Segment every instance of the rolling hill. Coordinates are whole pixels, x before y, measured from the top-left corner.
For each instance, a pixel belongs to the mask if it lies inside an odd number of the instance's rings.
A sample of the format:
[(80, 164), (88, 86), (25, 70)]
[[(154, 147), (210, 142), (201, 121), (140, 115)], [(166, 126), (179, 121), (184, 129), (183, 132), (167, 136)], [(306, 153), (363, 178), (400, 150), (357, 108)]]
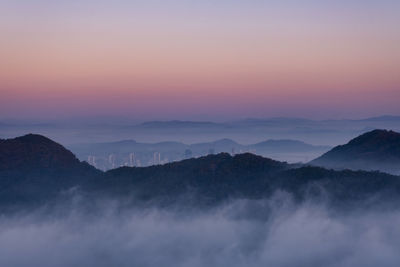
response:
[(321, 166), (326, 168), (341, 169), (366, 170), (377, 170), (394, 174), (400, 174), (400, 133), (384, 130), (373, 130), (357, 137), (344, 145), (337, 146), (320, 157), (310, 162), (311, 165)]

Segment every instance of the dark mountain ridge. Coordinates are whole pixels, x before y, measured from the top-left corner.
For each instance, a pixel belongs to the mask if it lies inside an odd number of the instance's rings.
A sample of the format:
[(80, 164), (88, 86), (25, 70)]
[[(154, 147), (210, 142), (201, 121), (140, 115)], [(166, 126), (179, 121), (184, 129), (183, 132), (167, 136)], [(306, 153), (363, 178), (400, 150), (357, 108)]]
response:
[(118, 192), (127, 194), (132, 192), (132, 189), (139, 198), (149, 199), (163, 197), (170, 198), (189, 193), (214, 201), (234, 197), (241, 197), (256, 198), (266, 194), (267, 186), (268, 181), (264, 178), (271, 177), (281, 171), (290, 168), (289, 164), (284, 163), (265, 158), (248, 153), (232, 156), (227, 153), (222, 153), (215, 155), (210, 155), (194, 159), (190, 159), (163, 165), (154, 166), (143, 168), (138, 168), (124, 167), (108, 171), (105, 174), (104, 184), (100, 187), (118, 191)]
[(58, 168), (62, 169), (73, 168), (79, 166), (80, 162), (73, 153), (67, 150), (59, 144), (41, 135), (30, 134), (12, 139), (0, 139), (0, 170), (17, 169), (22, 169), (27, 168), (31, 169), (46, 168)]
[[(3, 141), (0, 153), (3, 160), (0, 170), (0, 207), (16, 205), (39, 205), (55, 199), (62, 193), (74, 188), (93, 199), (105, 197), (134, 199), (133, 204), (143, 201), (162, 204), (172, 203), (184, 196), (189, 196), (193, 201), (186, 204), (196, 206), (205, 204), (212, 205), (220, 202), (238, 198), (251, 199), (267, 198), (279, 191), (284, 191), (294, 196), (299, 202), (311, 198), (323, 198), (342, 206), (357, 205), (371, 198), (376, 202), (384, 200), (389, 203), (400, 199), (400, 177), (377, 172), (328, 170), (318, 167), (305, 166), (284, 163), (248, 153), (232, 156), (226, 153), (185, 160), (167, 164), (141, 168), (133, 167), (123, 167), (106, 172), (99, 171), (83, 162), (79, 162), (71, 153), (60, 145), (42, 136), (29, 135), (22, 137)], [(7, 164), (11, 161), (4, 156), (11, 155), (27, 159), (16, 164)], [(25, 161), (27, 166), (21, 166)]]
[(85, 162), (80, 162), (73, 153), (66, 149), (61, 145), (43, 136), (34, 134), (29, 134), (12, 139), (4, 139), (0, 140), (0, 206), (5, 204), (8, 205), (20, 203), (28, 203), (33, 204), (54, 197), (64, 190), (67, 190), (77, 185), (88, 185), (94, 178), (99, 176), (102, 173)]
[(400, 133), (386, 130), (373, 130), (351, 140), (351, 141), (344, 145), (337, 146), (320, 157), (310, 162), (310, 164), (329, 168), (340, 169), (349, 168), (347, 169), (376, 170), (398, 174), (400, 173)]

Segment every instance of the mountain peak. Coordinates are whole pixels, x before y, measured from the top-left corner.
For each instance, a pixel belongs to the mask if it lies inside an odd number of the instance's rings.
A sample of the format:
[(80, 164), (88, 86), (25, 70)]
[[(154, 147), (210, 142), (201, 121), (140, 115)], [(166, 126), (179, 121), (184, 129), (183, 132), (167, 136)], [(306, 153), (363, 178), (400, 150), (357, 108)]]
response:
[(351, 141), (344, 145), (337, 146), (320, 157), (310, 163), (320, 166), (334, 168), (366, 169), (367, 170), (379, 170), (397, 173), (400, 169), (400, 133), (389, 130), (384, 130), (378, 129), (363, 134), (351, 140)]
[(55, 142), (48, 138), (42, 135), (38, 134), (28, 133), (30, 134), (28, 134), (14, 138), (15, 139), (7, 139), (10, 140), (18, 140), (22, 142), (42, 142), (55, 143)]
[(376, 129), (369, 132), (363, 134), (351, 140), (348, 144), (348, 145), (352, 145), (369, 143), (373, 142), (373, 143), (377, 142), (384, 143), (397, 140), (400, 139), (400, 133), (395, 132), (391, 130)]
[(80, 164), (80, 161), (75, 157), (73, 153), (66, 149), (61, 145), (41, 135), (35, 134), (29, 134), (11, 139), (4, 139), (0, 140), (0, 170), (28, 169), (51, 168), (72, 168)]
[(222, 138), (224, 139), (220, 139), (213, 142), (214, 144), (225, 145), (238, 145), (238, 143), (237, 143), (231, 139), (227, 138)]

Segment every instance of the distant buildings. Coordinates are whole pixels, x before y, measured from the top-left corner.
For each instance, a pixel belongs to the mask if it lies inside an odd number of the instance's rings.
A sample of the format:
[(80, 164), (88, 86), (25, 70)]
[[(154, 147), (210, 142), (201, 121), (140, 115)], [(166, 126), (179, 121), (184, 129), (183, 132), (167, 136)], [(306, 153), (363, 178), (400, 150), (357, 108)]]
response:
[(129, 156), (129, 165), (130, 167), (134, 167), (136, 166), (135, 155), (134, 153), (130, 153)]
[(108, 161), (111, 167), (111, 168), (115, 168), (116, 166), (116, 158), (115, 154), (110, 154), (108, 158)]
[(88, 163), (93, 166), (96, 167), (97, 167), (96, 162), (96, 157), (94, 156), (89, 155), (88, 158)]
[(161, 164), (161, 153), (157, 152), (154, 152), (153, 157), (153, 163), (154, 165), (158, 165)]
[[(145, 167), (155, 165), (160, 165), (191, 158), (203, 156), (210, 154), (215, 154), (216, 152), (215, 148), (211, 147), (206, 149), (203, 151), (193, 151), (190, 149), (178, 150), (174, 151), (156, 150), (151, 149), (125, 152), (118, 152), (118, 150), (109, 151), (105, 153), (98, 153), (96, 154), (92, 151), (84, 156), (89, 164), (101, 170), (109, 170), (124, 166), (131, 167)], [(234, 148), (230, 148), (228, 151), (233, 154), (237, 153)]]

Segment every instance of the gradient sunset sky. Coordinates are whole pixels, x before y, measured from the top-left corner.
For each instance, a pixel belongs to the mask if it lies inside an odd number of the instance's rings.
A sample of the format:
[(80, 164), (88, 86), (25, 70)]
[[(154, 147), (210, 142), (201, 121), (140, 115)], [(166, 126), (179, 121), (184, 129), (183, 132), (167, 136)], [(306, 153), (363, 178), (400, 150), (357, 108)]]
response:
[(359, 0), (305, 1), (219, 0), (186, 1), (180, 0), (115, 0), (111, 1), (101, 0), (0, 0), (0, 118), (61, 118), (86, 116), (128, 116), (134, 119), (198, 119), (216, 120), (243, 117), (264, 117), (287, 116), (316, 118), (355, 118), (388, 114), (400, 115), (400, 0)]

